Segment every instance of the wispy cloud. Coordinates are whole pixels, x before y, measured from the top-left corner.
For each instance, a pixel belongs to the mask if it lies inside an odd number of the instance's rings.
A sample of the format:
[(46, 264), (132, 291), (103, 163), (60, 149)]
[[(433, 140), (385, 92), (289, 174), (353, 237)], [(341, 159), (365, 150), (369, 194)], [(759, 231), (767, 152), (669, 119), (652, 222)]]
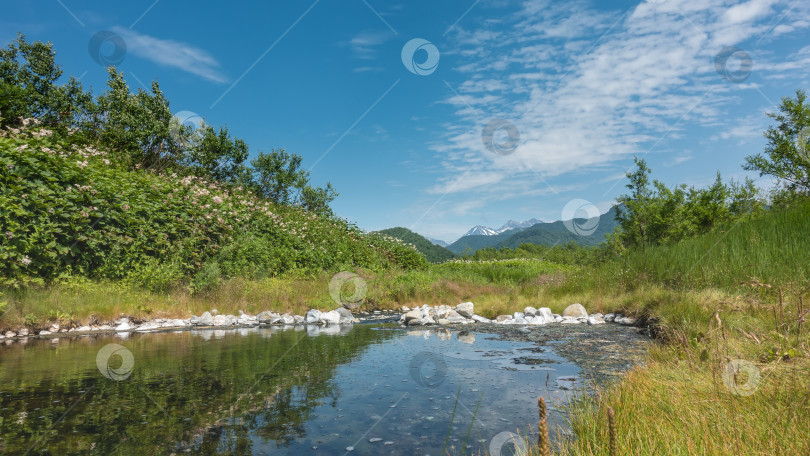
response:
[[(456, 121), (446, 125), (447, 135), (431, 147), (442, 158), (445, 174), (430, 191), (434, 193), (475, 190), (479, 195), (503, 191), (497, 183), (506, 180), (512, 188), (524, 188), (526, 193), (545, 187), (545, 179), (605, 169), (630, 156), (660, 150), (667, 139), (682, 138), (689, 127), (696, 125), (726, 128), (721, 137), (749, 138), (761, 125), (729, 116), (729, 108), (740, 93), (758, 88), (759, 81), (781, 76), (786, 71), (805, 75), (810, 69), (810, 48), (801, 48), (779, 61), (754, 43), (764, 36), (807, 30), (810, 5), (802, 0), (752, 0), (734, 5), (730, 0), (643, 2), (626, 11), (606, 11), (592, 7), (593, 2), (579, 1), (561, 3), (548, 0), (526, 0), (519, 11), (491, 27), (485, 22), (454, 31), (455, 53), (461, 63), (455, 69), (466, 78), (457, 84), (457, 91), (442, 101), (454, 107)], [(754, 61), (755, 77), (737, 85), (721, 78), (714, 67), (714, 59), (725, 46), (737, 46), (748, 51)], [(520, 133), (519, 147), (512, 155), (502, 156), (486, 151), (480, 133), (488, 121), (497, 117), (513, 122)]]
[(395, 36), (392, 31), (387, 30), (383, 31), (373, 32), (369, 31), (363, 32), (351, 38), (348, 43), (355, 57), (360, 59), (369, 60), (375, 59), (377, 56), (377, 48), (388, 40)]
[(125, 40), (128, 52), (164, 66), (175, 68), (201, 77), (212, 82), (221, 83), (227, 82), (228, 78), (221, 73), (220, 64), (211, 54), (204, 50), (183, 42), (167, 39), (162, 39), (139, 33), (127, 28), (116, 26), (111, 29)]

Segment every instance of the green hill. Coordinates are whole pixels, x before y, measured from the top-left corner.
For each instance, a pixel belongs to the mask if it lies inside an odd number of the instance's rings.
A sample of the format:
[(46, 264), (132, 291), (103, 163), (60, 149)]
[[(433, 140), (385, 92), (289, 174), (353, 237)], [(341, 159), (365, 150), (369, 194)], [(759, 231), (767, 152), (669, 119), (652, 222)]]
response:
[(412, 245), (427, 258), (427, 260), (433, 263), (441, 262), (457, 257), (454, 253), (446, 248), (434, 244), (426, 238), (404, 227), (396, 227), (378, 231), (378, 233), (393, 237)]
[(597, 227), (591, 228), (587, 219), (573, 219), (573, 226), (578, 228), (584, 234), (575, 234), (566, 227), (566, 222), (560, 221), (536, 224), (524, 230), (511, 230), (492, 236), (477, 235), (465, 236), (459, 239), (446, 248), (457, 254), (463, 254), (467, 252), (474, 252), (484, 248), (515, 248), (525, 243), (551, 246), (564, 244), (571, 242), (584, 246), (596, 246), (605, 240), (605, 234), (612, 232), (617, 225), (615, 208), (611, 208), (607, 213), (601, 215)]
[(572, 241), (583, 246), (595, 246), (605, 241), (605, 235), (613, 231), (617, 225), (615, 206), (607, 212), (601, 215), (597, 226), (591, 228), (587, 219), (574, 219), (572, 226), (577, 227), (582, 234), (573, 234), (566, 226), (566, 222), (560, 221), (536, 224), (529, 228), (515, 233), (500, 241), (494, 246), (498, 248), (502, 247), (515, 248), (524, 243), (538, 244), (550, 246), (564, 244)]
[(120, 281), (152, 290), (165, 290), (173, 286), (190, 284), (194, 291), (215, 286), (220, 280), (234, 277), (257, 278), (280, 275), (290, 271), (326, 271), (355, 267), (378, 269), (419, 267), (428, 263), (413, 248), (360, 230), (335, 216), (319, 215), (294, 206), (278, 204), (259, 197), (241, 186), (228, 185), (198, 177), (128, 169), (117, 164), (109, 153), (89, 146), (76, 147), (45, 128), (23, 128), (1, 132), (0, 139), (0, 227), (4, 242), (0, 243), (0, 281), (4, 285), (44, 284), (72, 277)]

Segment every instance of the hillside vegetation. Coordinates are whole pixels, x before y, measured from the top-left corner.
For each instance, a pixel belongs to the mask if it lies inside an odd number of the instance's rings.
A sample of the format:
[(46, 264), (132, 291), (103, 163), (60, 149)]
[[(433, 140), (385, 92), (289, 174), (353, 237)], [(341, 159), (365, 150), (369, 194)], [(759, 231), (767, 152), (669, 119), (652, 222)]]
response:
[(426, 238), (404, 227), (396, 227), (378, 231), (378, 233), (396, 238), (414, 247), (425, 256), (427, 260), (433, 263), (443, 262), (456, 257), (454, 253), (443, 247), (434, 244)]
[(132, 94), (121, 72), (110, 66), (107, 90), (95, 97), (73, 78), (60, 85), (61, 72), (50, 43), (28, 43), (22, 35), (6, 49), (0, 50), (0, 260), (0, 284), (10, 287), (51, 284), (78, 278), (112, 281), (161, 293), (173, 287), (189, 287), (193, 293), (208, 292), (224, 279), (273, 277), (288, 273), (311, 273), (357, 267), (372, 270), (424, 267), (427, 263), (415, 249), (377, 235), (369, 235), (333, 215), (328, 205), (337, 195), (329, 184), (322, 188), (311, 185), (308, 172), (301, 168), (301, 157), (281, 150), (251, 154), (247, 143), (231, 135), (226, 127), (214, 128), (204, 124), (195, 129), (177, 123), (158, 84)]

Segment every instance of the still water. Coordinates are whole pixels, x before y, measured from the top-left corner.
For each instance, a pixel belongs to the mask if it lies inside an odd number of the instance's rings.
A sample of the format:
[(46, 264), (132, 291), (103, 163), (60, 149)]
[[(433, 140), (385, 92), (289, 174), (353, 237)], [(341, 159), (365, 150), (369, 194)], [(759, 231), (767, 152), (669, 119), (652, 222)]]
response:
[(545, 344), (508, 340), (483, 332), (436, 329), (410, 331), (393, 324), (363, 324), (346, 327), (310, 327), (188, 331), (33, 340), (0, 346), (0, 452), (7, 454), (47, 454), (150, 455), (155, 454), (254, 455), (424, 455), (457, 454), (512, 454), (511, 435), (530, 435), (537, 419), (536, 397), (542, 395), (550, 406), (551, 431), (564, 428), (563, 403), (584, 385), (579, 367), (555, 353), (553, 341)]

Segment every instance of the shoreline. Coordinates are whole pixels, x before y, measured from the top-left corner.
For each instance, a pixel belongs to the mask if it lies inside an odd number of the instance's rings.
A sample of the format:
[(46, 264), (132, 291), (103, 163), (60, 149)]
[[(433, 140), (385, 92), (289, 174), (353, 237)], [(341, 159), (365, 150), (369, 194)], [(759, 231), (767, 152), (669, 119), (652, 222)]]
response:
[[(241, 312), (240, 315), (219, 315), (215, 309), (205, 312), (199, 317), (194, 315), (186, 319), (159, 318), (148, 320), (124, 316), (116, 320), (102, 324), (67, 327), (54, 323), (47, 329), (37, 331), (24, 327), (14, 330), (8, 330), (0, 335), (0, 342), (6, 345), (10, 342), (32, 339), (56, 339), (67, 336), (82, 336), (111, 334), (150, 333), (193, 330), (225, 330), (260, 327), (313, 327), (348, 326), (370, 320), (385, 320), (392, 323), (398, 322), (404, 328), (455, 328), (471, 325), (478, 327), (491, 325), (495, 326), (538, 327), (547, 325), (562, 326), (585, 324), (589, 326), (610, 323), (623, 326), (637, 326), (641, 320), (618, 313), (605, 315), (598, 313), (582, 315), (575, 317), (554, 314), (547, 308), (536, 309), (528, 307), (522, 312), (499, 316), (495, 319), (488, 319), (473, 313), (473, 302), (459, 304), (455, 308), (445, 305), (431, 307), (426, 304), (417, 308), (402, 307), (399, 311), (387, 309), (358, 313), (356, 317), (346, 306), (326, 312), (315, 309), (309, 310), (305, 316), (264, 311), (252, 316)], [(575, 303), (568, 307), (581, 306)], [(374, 318), (374, 316), (385, 316), (385, 318)]]

